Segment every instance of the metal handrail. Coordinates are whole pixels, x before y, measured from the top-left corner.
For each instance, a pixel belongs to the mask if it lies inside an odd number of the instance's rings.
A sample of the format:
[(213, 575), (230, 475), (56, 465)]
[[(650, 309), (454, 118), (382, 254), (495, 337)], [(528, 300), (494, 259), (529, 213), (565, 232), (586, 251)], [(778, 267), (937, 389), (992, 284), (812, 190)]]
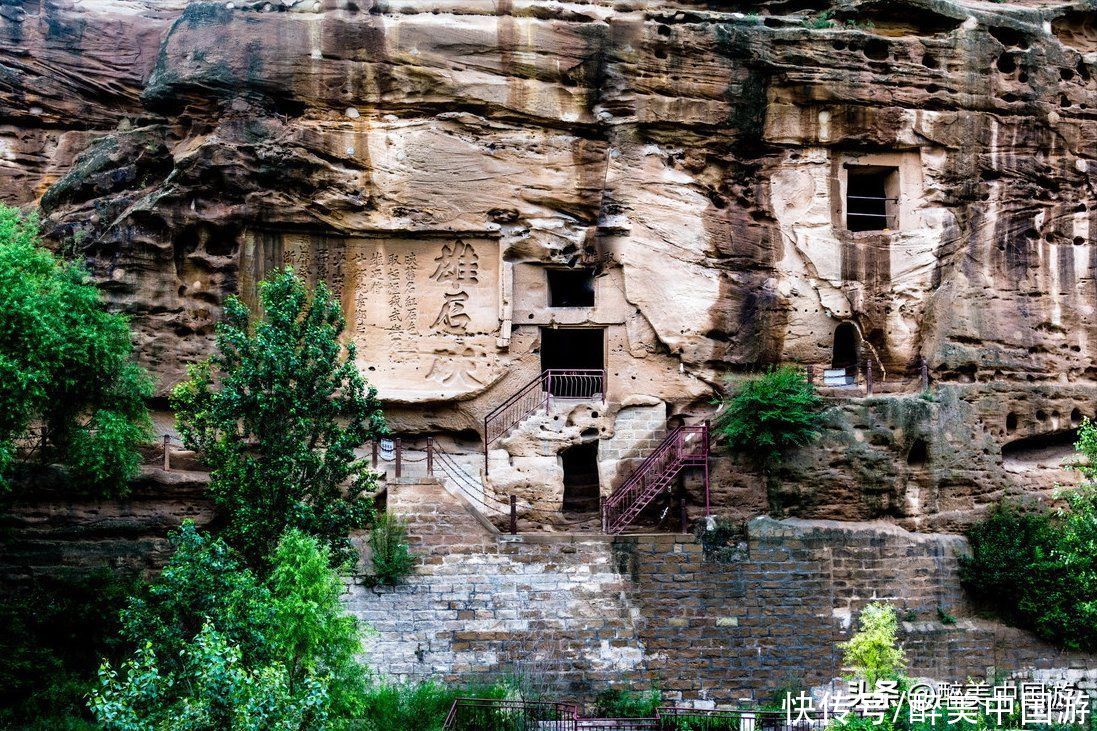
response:
[[(679, 426), (666, 436), (662, 442), (603, 503), (601, 513), (604, 533), (616, 532), (625, 526), (620, 521), (642, 501), (645, 506), (662, 487), (650, 494), (648, 478), (654, 475), (656, 484), (661, 483), (668, 477), (673, 477), (681, 467), (688, 465), (701, 465), (705, 466), (706, 513), (709, 509), (708, 478), (708, 456), (709, 426), (707, 422), (701, 425)], [(699, 435), (700, 439), (697, 446), (690, 445), (692, 438)], [(614, 511), (619, 511), (617, 515), (611, 516)], [(628, 498), (626, 506), (621, 509)]]
[(486, 415), (483, 422), (484, 464), (484, 475), (488, 474), (488, 452), (491, 445), (523, 420), (543, 407), (551, 408), (552, 398), (591, 398), (599, 394), (604, 399), (606, 382), (606, 369), (547, 369), (523, 386)]
[(454, 700), (442, 731), (491, 731), (495, 728), (535, 728), (545, 731), (576, 731), (578, 720), (578, 707), (575, 703), (500, 699), (459, 698)]

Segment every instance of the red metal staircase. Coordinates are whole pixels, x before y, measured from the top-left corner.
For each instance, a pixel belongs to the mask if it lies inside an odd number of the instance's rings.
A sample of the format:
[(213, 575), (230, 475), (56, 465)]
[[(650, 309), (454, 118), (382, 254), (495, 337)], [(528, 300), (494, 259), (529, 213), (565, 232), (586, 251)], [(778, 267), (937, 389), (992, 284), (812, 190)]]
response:
[(709, 427), (707, 422), (697, 426), (681, 426), (670, 432), (664, 440), (604, 502), (602, 510), (602, 524), (604, 533), (619, 533), (636, 519), (643, 510), (658, 495), (669, 486), (682, 469), (689, 467), (703, 467), (706, 499), (706, 513), (708, 512), (709, 478), (708, 467), (709, 445)]

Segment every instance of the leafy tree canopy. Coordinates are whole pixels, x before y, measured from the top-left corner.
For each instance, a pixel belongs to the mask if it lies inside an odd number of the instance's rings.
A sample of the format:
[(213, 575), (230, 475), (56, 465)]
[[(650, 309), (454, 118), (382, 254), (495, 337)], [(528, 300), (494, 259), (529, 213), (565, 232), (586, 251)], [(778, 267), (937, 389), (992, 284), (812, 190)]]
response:
[(122, 492), (140, 464), (139, 445), (150, 438), (151, 428), (145, 400), (151, 395), (151, 383), (142, 369), (133, 362), (130, 332), (125, 317), (105, 311), (98, 291), (78, 264), (61, 262), (39, 244), (38, 221), (32, 216), (24, 216), (15, 209), (0, 205), (0, 441), (0, 476), (9, 475), (16, 457), (17, 441), (28, 437), (31, 428), (40, 425), (45, 431), (46, 449), (35, 457), (66, 464), (74, 481), (94, 490)]
[(871, 603), (864, 608), (860, 615), (860, 628), (848, 641), (837, 645), (844, 652), (843, 661), (845, 666), (853, 670), (856, 677), (865, 679), (867, 687), (874, 688), (877, 680), (897, 680), (904, 674), (906, 663), (905, 653), (897, 642), (898, 621), (894, 608), (885, 603)]
[(723, 404), (725, 408), (718, 421), (717, 427), (724, 437), (730, 449), (745, 453), (763, 470), (769, 471), (788, 450), (805, 445), (817, 438), (821, 415), (822, 401), (801, 369), (791, 366), (784, 366), (739, 382)]
[(373, 514), (369, 494), (374, 488), (374, 477), (365, 461), (356, 457), (354, 449), (387, 432), (375, 390), (364, 382), (355, 365), (353, 345), (340, 342), (345, 323), (340, 306), (322, 282), (312, 294), (290, 268), (278, 271), (260, 285), (261, 317), (254, 317), (239, 298), (229, 297), (216, 337), (217, 353), (191, 369), (190, 378), (173, 390), (173, 405), (185, 444), (201, 452), (211, 469), (210, 491), (226, 520), (224, 536), (254, 568), (266, 564), (277, 542), (288, 528), (298, 528), (331, 546), (333, 561), (344, 562), (355, 555), (348, 536), (350, 530), (367, 525)]
[(290, 529), (274, 550), (270, 577), (259, 580), (225, 542), (202, 535), (188, 522), (174, 537), (176, 553), (146, 596), (132, 602), (124, 615), (124, 637), (137, 651), (119, 669), (104, 662), (90, 706), (106, 731), (189, 731), (341, 728), (364, 711), (365, 670), (354, 658), (362, 650), (357, 622), (345, 613), (339, 599), (343, 585), (330, 566), (329, 550), (314, 538)]

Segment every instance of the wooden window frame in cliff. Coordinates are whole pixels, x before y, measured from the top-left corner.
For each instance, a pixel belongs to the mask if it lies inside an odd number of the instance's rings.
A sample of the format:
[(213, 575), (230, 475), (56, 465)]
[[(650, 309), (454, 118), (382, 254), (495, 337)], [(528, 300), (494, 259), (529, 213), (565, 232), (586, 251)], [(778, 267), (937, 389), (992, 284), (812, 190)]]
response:
[(545, 270), (548, 289), (548, 308), (590, 308), (595, 306), (595, 269), (587, 267), (565, 268), (550, 268)]
[(900, 188), (899, 167), (887, 165), (867, 165), (846, 163), (844, 167), (845, 177), (845, 218), (847, 231), (858, 233), (878, 233), (899, 229), (899, 198)]

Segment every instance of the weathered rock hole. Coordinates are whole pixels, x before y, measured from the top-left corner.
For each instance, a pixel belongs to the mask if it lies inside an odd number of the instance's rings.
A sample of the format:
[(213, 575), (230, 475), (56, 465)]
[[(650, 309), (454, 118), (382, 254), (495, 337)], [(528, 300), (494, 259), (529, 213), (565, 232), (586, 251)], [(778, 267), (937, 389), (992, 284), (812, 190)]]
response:
[(660, 24), (657, 28), (658, 34), (664, 36), (671, 36), (671, 28), (664, 24)]
[(657, 47), (654, 51), (654, 56), (659, 59), (668, 59), (668, 50), (664, 47)]
[(1014, 72), (1017, 68), (1016, 63), (1011, 54), (1003, 54), (998, 57), (996, 65), (999, 71), (1003, 73), (1010, 74)]
[(1048, 416), (1044, 410), (1037, 410), (1035, 416), (1037, 420), (1042, 422), (1047, 420)]
[(928, 460), (928, 448), (926, 442), (921, 439), (916, 439), (909, 451), (907, 457), (907, 464), (911, 466), (920, 466), (925, 464)]
[(1059, 461), (1073, 453), (1073, 446), (1077, 439), (1077, 429), (1059, 430), (1022, 438), (1009, 442), (1002, 446), (1002, 455), (1004, 459), (1017, 462)]
[(1074, 408), (1071, 412), (1070, 417), (1071, 423), (1076, 425), (1081, 423), (1082, 418), (1082, 414), (1079, 408)]
[(1024, 50), (1029, 48), (1029, 43), (1024, 33), (1013, 29), (1001, 27), (988, 28), (990, 35), (1000, 42), (1003, 46), (1007, 47), (1018, 48)]
[(1062, 81), (1071, 81), (1075, 77), (1075, 73), (1073, 69), (1067, 68), (1060, 68), (1060, 74)]
[(889, 44), (883, 41), (874, 39), (868, 42), (864, 47), (863, 52), (866, 57), (872, 60), (887, 60), (890, 56), (890, 49)]
[(937, 69), (939, 66), (939, 62), (937, 58), (931, 54), (927, 53), (922, 56), (922, 65), (927, 68), (933, 69)]

